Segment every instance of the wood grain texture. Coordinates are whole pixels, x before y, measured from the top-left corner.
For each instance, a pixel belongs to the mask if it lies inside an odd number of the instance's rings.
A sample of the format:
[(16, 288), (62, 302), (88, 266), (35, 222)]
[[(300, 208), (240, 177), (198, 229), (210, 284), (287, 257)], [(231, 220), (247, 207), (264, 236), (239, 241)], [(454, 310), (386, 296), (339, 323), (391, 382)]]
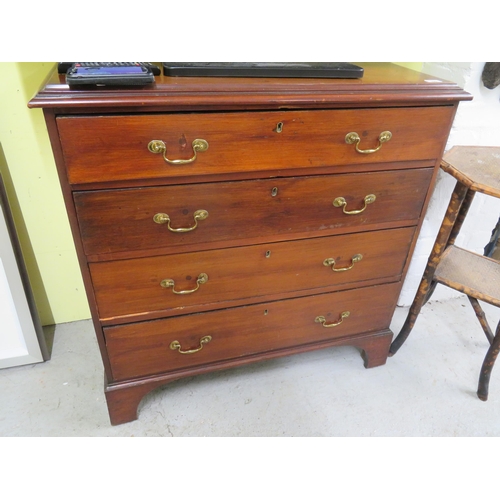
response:
[[(90, 269), (101, 320), (111, 322), (123, 316), (129, 321), (149, 319), (150, 314), (173, 315), (191, 313), (203, 309), (217, 309), (230, 306), (229, 302), (239, 299), (272, 300), (273, 296), (293, 291), (304, 294), (317, 293), (324, 287), (361, 286), (364, 282), (375, 279), (399, 281), (413, 235), (414, 227), (399, 229), (261, 245), (172, 255), (130, 260), (122, 260), (91, 264)], [(162, 288), (159, 283), (166, 278), (174, 279), (177, 292), (196, 289), (196, 278), (203, 271), (210, 278), (193, 293), (182, 295), (174, 294), (171, 288)], [(347, 271), (334, 271), (323, 263), (326, 258), (335, 258), (335, 269), (352, 266), (352, 257), (360, 253), (363, 258)]]
[[(418, 221), (434, 170), (422, 169), (349, 175), (308, 177), (219, 183), (108, 191), (78, 192), (74, 196), (83, 243), (87, 254), (111, 254), (125, 248), (130, 251), (159, 248), (181, 251), (200, 243), (212, 242), (222, 246), (235, 240), (242, 241), (249, 238), (265, 238), (272, 241), (280, 236), (288, 238), (307, 237), (312, 231), (326, 235), (378, 228), (382, 228), (384, 224), (411, 225)], [(195, 230), (185, 233), (172, 233), (165, 225), (156, 224), (153, 220), (155, 213), (167, 213), (170, 217), (174, 228), (193, 226), (193, 213), (200, 208), (209, 212), (208, 219), (199, 222)], [(364, 207), (364, 197), (370, 194), (376, 195), (376, 201), (368, 206), (362, 214), (346, 215), (341, 208), (332, 206), (334, 199), (343, 196), (348, 203), (347, 210), (358, 210)], [(274, 187), (278, 192), (273, 196)]]
[[(148, 322), (105, 328), (106, 341), (115, 380), (145, 376), (224, 360), (237, 358), (279, 349), (362, 333), (375, 332), (388, 328), (400, 288), (399, 283), (391, 284), (275, 302), (264, 303)], [(200, 339), (207, 335), (213, 338), (197, 353), (184, 355), (170, 348), (171, 341), (177, 340), (185, 351), (199, 347)], [(337, 322), (341, 313), (349, 310), (350, 314), (339, 326), (326, 328), (314, 321), (317, 316), (324, 316), (328, 322)]]
[[(453, 106), (442, 107), (350, 110), (294, 111), (246, 113), (145, 115), (83, 117), (62, 117), (58, 119), (58, 129), (62, 141), (69, 182), (73, 184), (123, 180), (206, 175), (239, 172), (254, 172), (285, 168), (289, 169), (328, 166), (334, 164), (363, 164), (395, 161), (436, 159), (440, 153), (441, 144), (454, 111)], [(209, 145), (208, 151), (198, 153), (195, 162), (185, 165), (169, 165), (160, 155), (148, 152), (148, 143), (153, 140), (162, 140), (166, 145), (168, 159), (190, 159), (193, 155), (192, 142), (196, 139), (205, 139)], [(345, 142), (346, 133), (357, 132), (361, 139), (359, 149), (374, 149), (379, 145), (378, 138), (382, 131), (391, 131), (392, 139), (384, 144), (380, 150), (371, 154), (359, 154), (354, 146)], [(277, 134), (276, 129), (278, 122), (283, 124), (283, 131)]]
[[(364, 78), (356, 80), (256, 78), (183, 78), (157, 77), (154, 84), (144, 88), (115, 88), (69, 89), (62, 76), (53, 75), (28, 106), (43, 108), (106, 374), (105, 393), (112, 425), (136, 419), (140, 398), (155, 388), (172, 380), (334, 345), (351, 345), (362, 350), (366, 368), (385, 364), (392, 335), (388, 327), (430, 195), (458, 102), (472, 97), (454, 84), (390, 64), (366, 64)], [(210, 148), (186, 166), (172, 166), (146, 149), (152, 139), (165, 141), (168, 159), (186, 159), (192, 157), (191, 142), (198, 138), (207, 140)], [(158, 279), (173, 278), (179, 291), (191, 288), (199, 272), (206, 272), (210, 279), (197, 292), (179, 297), (158, 286)], [(192, 227), (194, 211), (202, 209), (210, 213), (193, 231), (175, 234), (152, 220), (156, 213), (168, 214), (173, 228)], [(361, 154), (345, 142), (346, 133), (357, 132), (361, 138), (360, 149), (376, 149), (380, 132), (391, 130), (392, 138), (373, 154)], [(336, 274), (322, 264), (330, 256), (347, 267), (354, 252), (364, 256), (351, 270)], [(377, 197), (361, 214), (349, 215), (333, 205), (334, 198), (345, 197), (348, 211), (361, 210), (369, 193)], [(198, 349), (202, 335), (211, 335), (213, 339), (195, 354), (183, 354), (169, 347), (175, 339), (184, 351)], [(346, 309), (351, 313), (340, 325), (328, 329), (313, 320), (321, 314), (327, 323), (335, 323)], [(284, 125), (280, 134), (275, 131), (278, 121)]]
[(347, 337), (330, 339), (304, 345), (299, 345), (249, 356), (215, 362), (208, 365), (201, 365), (178, 370), (121, 382), (106, 382), (105, 387), (105, 393), (111, 424), (118, 425), (137, 419), (137, 410), (142, 399), (146, 394), (163, 385), (181, 378), (193, 376), (220, 370), (225, 370), (256, 362), (260, 362), (276, 358), (330, 347), (346, 345), (354, 347), (360, 350), (365, 368), (372, 368), (386, 364), (387, 354), (393, 334), (388, 328), (379, 332), (370, 332), (366, 334)]
[(241, 109), (305, 109), (347, 107), (417, 106), (455, 103), (459, 101), (472, 99), (471, 95), (463, 91), (456, 83), (446, 81), (393, 64), (381, 63), (362, 63), (365, 75), (360, 79), (246, 78), (198, 78), (157, 76), (154, 85), (138, 89), (130, 88), (96, 88), (73, 90), (66, 85), (64, 75), (52, 74), (44, 88), (28, 103), (31, 108), (41, 107), (68, 114), (85, 112), (102, 113), (115, 113), (119, 110), (162, 112), (204, 110), (215, 111)]

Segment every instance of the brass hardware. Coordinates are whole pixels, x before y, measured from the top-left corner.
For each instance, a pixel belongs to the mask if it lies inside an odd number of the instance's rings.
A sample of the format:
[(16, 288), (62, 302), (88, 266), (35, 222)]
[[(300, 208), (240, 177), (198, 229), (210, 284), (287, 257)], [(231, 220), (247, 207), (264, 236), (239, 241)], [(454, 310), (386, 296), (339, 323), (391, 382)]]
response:
[(349, 267), (337, 268), (336, 270), (335, 266), (336, 262), (333, 258), (328, 258), (323, 261), (323, 265), (329, 267), (327, 266), (331, 266), (333, 272), (340, 272), (347, 271), (353, 268), (355, 263), (361, 261), (363, 257), (361, 254), (355, 254), (351, 259), (351, 264)]
[(283, 122), (278, 122), (275, 130), (277, 134), (278, 133), (281, 133), (283, 130), (283, 126), (284, 126)]
[(374, 203), (377, 197), (373, 194), (365, 196), (364, 201), (365, 204), (363, 208), (359, 210), (347, 211), (346, 209), (347, 203), (344, 197), (337, 197), (333, 202), (334, 207), (343, 207), (343, 213), (350, 215), (355, 215), (361, 213), (366, 209), (368, 205)]
[(358, 153), (366, 154), (370, 154), (379, 151), (384, 143), (389, 141), (392, 137), (392, 133), (389, 131), (385, 131), (380, 133), (378, 140), (379, 144), (377, 148), (364, 150), (359, 149), (359, 144), (361, 140), (360, 136), (356, 132), (352, 132), (348, 133), (345, 137), (345, 142), (348, 144), (355, 144), (355, 148)]
[(196, 282), (197, 284), (196, 288), (188, 290), (178, 291), (175, 290), (175, 281), (172, 279), (165, 279), (161, 281), (160, 285), (164, 288), (172, 288), (172, 292), (175, 294), (182, 295), (190, 294), (195, 292), (201, 287), (199, 286), (208, 282), (208, 275), (202, 272), (198, 277)]
[(154, 222), (158, 224), (163, 224), (167, 223), (167, 226), (170, 231), (178, 233), (182, 233), (191, 231), (197, 228), (198, 221), (203, 220), (207, 218), (209, 214), (206, 210), (196, 210), (193, 215), (195, 223), (194, 226), (189, 227), (185, 228), (172, 228), (170, 225), (170, 218), (168, 214), (162, 213), (157, 213), (153, 218)]
[(267, 251), (266, 252), (265, 257), (268, 258), (271, 256), (271, 251), (269, 250)]
[(195, 161), (197, 157), (197, 153), (205, 151), (208, 149), (208, 142), (203, 139), (195, 139), (192, 143), (193, 152), (194, 154), (192, 158), (184, 160), (183, 159), (171, 160), (166, 157), (167, 148), (164, 142), (160, 140), (154, 140), (150, 141), (148, 145), (148, 149), (151, 153), (158, 154), (162, 154), (165, 161), (170, 164), (177, 165), (181, 165), (191, 163)]
[(279, 188), (275, 187), (273, 189), (272, 187), (271, 196), (275, 197), (273, 196), (276, 196), (278, 193), (278, 189)]
[(339, 321), (332, 323), (327, 324), (326, 322), (326, 318), (323, 316), (318, 316), (315, 318), (315, 322), (320, 323), (321, 323), (323, 327), (334, 327), (339, 325), (344, 322), (343, 321), (344, 319), (349, 317), (350, 316), (350, 312), (349, 311), (345, 311), (341, 313)]
[(170, 345), (170, 349), (175, 350), (179, 350), (177, 351), (181, 354), (192, 354), (198, 352), (203, 348), (204, 344), (208, 343), (212, 340), (211, 336), (208, 335), (203, 337), (200, 340), (200, 345), (198, 348), (185, 351), (183, 351), (182, 352), (180, 343), (176, 340), (172, 341)]

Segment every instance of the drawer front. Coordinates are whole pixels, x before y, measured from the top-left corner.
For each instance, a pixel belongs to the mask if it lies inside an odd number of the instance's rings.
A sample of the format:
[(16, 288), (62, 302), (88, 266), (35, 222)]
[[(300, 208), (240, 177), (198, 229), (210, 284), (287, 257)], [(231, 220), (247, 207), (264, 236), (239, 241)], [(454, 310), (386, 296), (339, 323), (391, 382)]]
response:
[(206, 309), (216, 306), (220, 308), (229, 306), (220, 302), (261, 297), (296, 291), (321, 292), (320, 288), (356, 283), (372, 279), (396, 280), (400, 277), (414, 232), (414, 227), (390, 230), (236, 248), (130, 260), (124, 260), (89, 264), (101, 320), (111, 321), (118, 317), (131, 317), (151, 312), (166, 312), (170, 315), (194, 312), (202, 306)]
[[(286, 238), (314, 235), (319, 236), (373, 228), (377, 225), (413, 225), (418, 221), (433, 172), (432, 168), (343, 175), (186, 185), (153, 188), (80, 192), (74, 194), (75, 202), (84, 248), (87, 255), (109, 254), (115, 252), (162, 248), (177, 249), (187, 245), (230, 242), (235, 247), (235, 242), (250, 238), (282, 240)], [(202, 209), (208, 217), (195, 221), (195, 216)], [(347, 205), (334, 206), (334, 201), (342, 197)], [(366, 200), (370, 195), (374, 195), (376, 201), (367, 205)], [(361, 212), (347, 215), (344, 210), (348, 212)], [(172, 232), (180, 229), (188, 232)]]
[(120, 380), (182, 369), (300, 345), (318, 343), (322, 341), (386, 329), (390, 323), (400, 287), (399, 283), (332, 293), (196, 314), (140, 323), (104, 328), (106, 342), (114, 379)]
[[(412, 160), (432, 160), (440, 155), (451, 123), (453, 106), (438, 107), (268, 112), (237, 113), (148, 115), (83, 117), (61, 117), (57, 120), (69, 182), (75, 184), (112, 181), (226, 173), (266, 171), (297, 168)], [(380, 133), (390, 131), (393, 137), (372, 155), (356, 152), (356, 144), (346, 144), (346, 135), (355, 131), (360, 138), (359, 150), (378, 149)], [(205, 140), (209, 147), (204, 151), (196, 150), (192, 142), (198, 139)], [(156, 142), (156, 154), (147, 149), (151, 141), (162, 141), (166, 151), (161, 151), (162, 143)], [(178, 165), (178, 160), (189, 161)]]

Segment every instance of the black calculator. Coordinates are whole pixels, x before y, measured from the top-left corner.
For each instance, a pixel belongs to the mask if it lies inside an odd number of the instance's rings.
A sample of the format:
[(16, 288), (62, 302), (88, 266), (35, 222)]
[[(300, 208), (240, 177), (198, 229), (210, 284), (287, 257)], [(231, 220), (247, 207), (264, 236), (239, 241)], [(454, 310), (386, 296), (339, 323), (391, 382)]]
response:
[(150, 66), (136, 62), (124, 63), (102, 63), (98, 62), (90, 63), (81, 63), (77, 62), (72, 64), (66, 73), (66, 81), (69, 86), (95, 85), (96, 86), (143, 86), (155, 82), (153, 70)]

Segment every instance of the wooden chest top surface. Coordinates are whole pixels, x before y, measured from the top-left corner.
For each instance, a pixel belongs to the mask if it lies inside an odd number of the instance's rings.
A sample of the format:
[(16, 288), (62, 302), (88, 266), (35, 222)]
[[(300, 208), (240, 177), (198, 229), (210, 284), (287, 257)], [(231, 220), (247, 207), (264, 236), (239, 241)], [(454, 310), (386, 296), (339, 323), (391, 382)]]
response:
[(71, 90), (65, 82), (65, 75), (52, 74), (45, 87), (28, 103), (31, 108), (67, 108), (102, 108), (116, 112), (117, 106), (145, 111), (162, 109), (166, 110), (187, 109), (197, 110), (224, 109), (280, 109), (284, 106), (289, 109), (312, 108), (335, 108), (347, 106), (362, 107), (374, 107), (384, 105), (415, 105), (423, 102), (440, 104), (473, 99), (470, 95), (462, 90), (458, 85), (393, 64), (383, 63), (357, 63), (364, 68), (364, 77), (359, 79), (284, 78), (170, 77), (162, 75), (156, 77), (155, 84), (138, 89), (131, 88), (114, 88)]

